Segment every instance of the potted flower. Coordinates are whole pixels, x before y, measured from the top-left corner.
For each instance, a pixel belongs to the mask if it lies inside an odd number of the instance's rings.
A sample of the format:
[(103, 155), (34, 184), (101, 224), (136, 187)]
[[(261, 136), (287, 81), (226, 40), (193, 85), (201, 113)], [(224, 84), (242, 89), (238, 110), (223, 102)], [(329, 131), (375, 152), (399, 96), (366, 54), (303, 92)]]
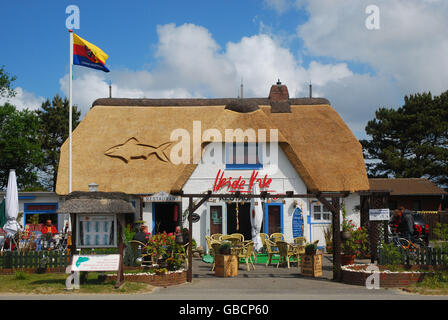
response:
[(215, 275), (223, 277), (232, 277), (238, 275), (238, 259), (237, 255), (231, 254), (231, 242), (224, 241), (220, 246), (218, 252), (215, 256)]
[(328, 253), (332, 253), (332, 226), (325, 228), (324, 232), (324, 236), (326, 245), (326, 252)]
[(301, 274), (308, 276), (317, 277), (322, 276), (322, 254), (317, 254), (317, 244), (307, 244), (305, 247), (305, 253), (302, 257), (301, 262)]
[(355, 242), (356, 247), (356, 251), (355, 253), (357, 258), (370, 258), (369, 249), (368, 233), (366, 227), (360, 227), (358, 228), (352, 232), (354, 242)]
[(353, 264), (356, 257), (357, 248), (357, 244), (355, 239), (351, 236), (350, 238), (343, 241), (341, 247), (342, 251), (341, 258), (341, 265), (349, 265)]
[(347, 220), (346, 215), (346, 210), (344, 205), (342, 205), (342, 215), (343, 219), (342, 224), (342, 228), (341, 237), (343, 241), (350, 239), (352, 235), (352, 232), (355, 227), (355, 226), (352, 221), (353, 220)]

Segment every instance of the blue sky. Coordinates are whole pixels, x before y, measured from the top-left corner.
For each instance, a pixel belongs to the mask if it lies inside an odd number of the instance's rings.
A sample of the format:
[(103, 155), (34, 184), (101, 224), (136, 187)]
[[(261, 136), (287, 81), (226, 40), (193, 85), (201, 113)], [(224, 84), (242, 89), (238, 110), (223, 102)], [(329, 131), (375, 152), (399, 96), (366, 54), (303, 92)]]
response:
[(74, 102), (86, 113), (94, 100), (106, 96), (108, 80), (112, 80), (114, 96), (127, 97), (235, 97), (242, 79), (245, 86), (245, 96), (267, 96), (271, 85), (279, 78), (288, 86), (291, 96), (307, 96), (307, 82), (312, 81), (315, 95), (327, 97), (358, 138), (365, 138), (364, 128), (368, 120), (373, 118), (375, 110), (381, 106), (398, 107), (403, 103), (403, 96), (411, 93), (427, 91), (437, 94), (448, 89), (448, 41), (445, 36), (447, 29), (448, 6), (444, 0), (375, 0), (381, 19), (380, 29), (371, 31), (365, 27), (366, 7), (372, 2), (365, 0), (332, 0), (163, 1), (49, 1), (2, 1), (0, 5), (0, 34), (3, 40), (0, 52), (0, 65), (5, 65), (6, 70), (17, 77), (14, 84), (19, 94), (11, 101), (19, 108), (37, 109), (44, 99), (67, 94), (69, 38), (65, 23), (67, 16), (65, 12), (68, 5), (77, 5), (80, 10), (81, 28), (76, 33), (99, 47), (110, 55), (106, 65), (111, 70), (110, 74), (74, 66)]

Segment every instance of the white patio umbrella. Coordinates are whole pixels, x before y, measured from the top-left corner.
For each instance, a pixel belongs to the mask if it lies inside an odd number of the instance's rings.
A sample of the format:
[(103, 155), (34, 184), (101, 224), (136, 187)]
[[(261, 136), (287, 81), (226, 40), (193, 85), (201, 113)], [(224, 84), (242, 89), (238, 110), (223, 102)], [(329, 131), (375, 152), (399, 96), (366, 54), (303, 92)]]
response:
[(18, 194), (16, 175), (14, 169), (11, 169), (9, 175), (7, 188), (6, 192), (5, 209), (5, 213), (7, 221), (3, 227), (3, 230), (7, 232), (6, 236), (12, 238), (16, 234), (19, 229), (20, 231), (20, 226), (16, 221), (18, 214), (19, 209)]
[[(261, 202), (260, 198), (251, 198), (251, 211), (250, 218), (252, 229), (252, 238), (254, 242), (254, 248), (257, 252), (263, 247), (262, 242), (260, 236), (260, 231), (263, 220), (263, 211)], [(255, 185), (253, 189), (253, 194), (256, 195), (260, 193), (257, 185)]]

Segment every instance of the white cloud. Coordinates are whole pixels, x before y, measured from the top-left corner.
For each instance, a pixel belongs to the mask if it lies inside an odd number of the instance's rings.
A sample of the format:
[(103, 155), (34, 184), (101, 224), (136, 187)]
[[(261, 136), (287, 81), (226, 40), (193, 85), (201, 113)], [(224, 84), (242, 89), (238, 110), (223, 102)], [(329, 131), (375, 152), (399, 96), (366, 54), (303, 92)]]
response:
[(45, 100), (43, 97), (38, 97), (33, 93), (27, 91), (20, 87), (14, 89), (16, 93), (15, 97), (10, 98), (0, 97), (0, 105), (3, 105), (6, 101), (13, 105), (19, 110), (27, 109), (31, 110), (35, 110), (39, 109), (41, 105)]
[(366, 7), (373, 3), (369, 0), (346, 0), (342, 1), (320, 0), (302, 0), (298, 2), (305, 5), (310, 17), (305, 24), (298, 26), (298, 34), (303, 40), (309, 54), (335, 58), (341, 60), (359, 62), (370, 65), (378, 74), (390, 76), (396, 81), (399, 88), (403, 94), (432, 90), (435, 94), (448, 89), (448, 39), (445, 34), (448, 29), (448, 1), (394, 0), (378, 0), (373, 2), (380, 9), (380, 30), (368, 30), (365, 26), (365, 21), (368, 16), (365, 12)]
[(273, 9), (275, 11), (279, 14), (281, 14), (283, 13), (292, 7), (294, 3), (290, 0), (263, 0), (264, 4), (269, 8)]
[[(206, 28), (192, 24), (175, 25), (168, 24), (157, 27), (159, 39), (156, 52), (158, 63), (152, 71), (112, 70), (110, 75), (76, 66), (73, 94), (74, 103), (80, 106), (85, 115), (95, 99), (108, 96), (108, 79), (112, 81), (113, 97), (130, 98), (144, 98), (236, 97), (241, 79), (243, 79), (245, 90), (245, 97), (267, 97), (271, 86), (279, 78), (287, 85), (291, 96), (307, 95), (307, 84), (310, 79), (316, 79), (316, 83), (321, 85), (346, 78), (352, 75), (346, 64), (325, 65), (318, 62), (312, 62), (308, 70), (298, 63), (289, 49), (283, 46), (271, 36), (261, 34), (243, 38), (238, 42), (228, 42), (224, 50), (220, 47)], [(62, 92), (68, 94), (68, 74), (60, 80)]]

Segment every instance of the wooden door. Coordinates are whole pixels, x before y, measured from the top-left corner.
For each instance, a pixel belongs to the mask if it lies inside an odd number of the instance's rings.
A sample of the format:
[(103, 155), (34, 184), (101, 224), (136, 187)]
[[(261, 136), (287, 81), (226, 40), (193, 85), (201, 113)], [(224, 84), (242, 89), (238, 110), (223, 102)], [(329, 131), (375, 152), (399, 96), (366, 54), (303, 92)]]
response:
[(210, 235), (217, 233), (222, 233), (222, 206), (210, 206)]
[(268, 233), (269, 235), (273, 233), (280, 233), (281, 231), (281, 210), (280, 206), (276, 205), (269, 205), (268, 208)]

